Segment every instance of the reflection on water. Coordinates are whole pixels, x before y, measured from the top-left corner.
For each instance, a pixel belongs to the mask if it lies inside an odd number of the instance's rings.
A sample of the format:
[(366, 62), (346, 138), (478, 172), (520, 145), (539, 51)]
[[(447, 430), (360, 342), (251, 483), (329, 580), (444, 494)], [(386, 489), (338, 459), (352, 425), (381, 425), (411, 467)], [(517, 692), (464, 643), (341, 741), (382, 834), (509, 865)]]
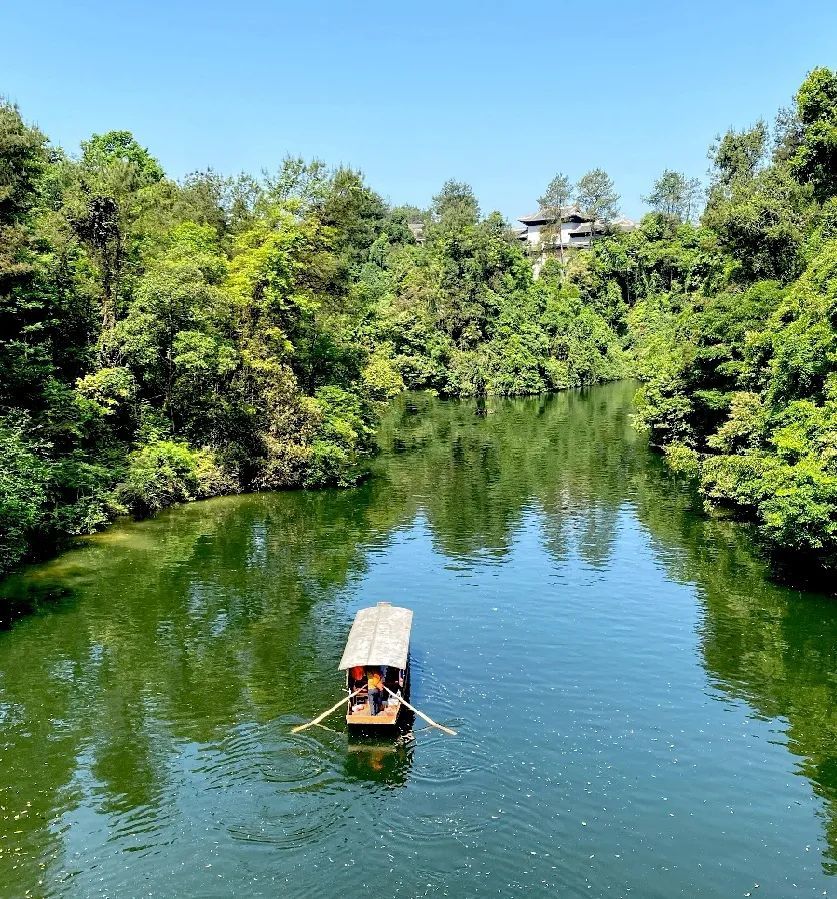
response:
[[(525, 400), (489, 400), (483, 416), (471, 405), (412, 395), (398, 400), (381, 429), (382, 454), (368, 483), (354, 490), (233, 497), (180, 507), (147, 522), (123, 524), (3, 585), (3, 593), (39, 610), (0, 634), (0, 895), (86, 896), (277, 894), (469, 895), (742, 895), (781, 896), (827, 892), (837, 859), (837, 608), (829, 599), (772, 584), (744, 529), (697, 515), (689, 489), (665, 472), (630, 425), (631, 384), (618, 385)], [(416, 726), (415, 737), (387, 743), (348, 741), (340, 716), (294, 737), (289, 728), (335, 702), (343, 685), (336, 667), (355, 610), (383, 598), (415, 608), (412, 702), (460, 731), (456, 739)], [(381, 843), (373, 858), (357, 850), (374, 837)]]
[(386, 785), (387, 787), (401, 786), (407, 783), (414, 749), (414, 740), (412, 735), (400, 735), (396, 738), (363, 740), (353, 737), (348, 741), (345, 759), (344, 771), (347, 779)]

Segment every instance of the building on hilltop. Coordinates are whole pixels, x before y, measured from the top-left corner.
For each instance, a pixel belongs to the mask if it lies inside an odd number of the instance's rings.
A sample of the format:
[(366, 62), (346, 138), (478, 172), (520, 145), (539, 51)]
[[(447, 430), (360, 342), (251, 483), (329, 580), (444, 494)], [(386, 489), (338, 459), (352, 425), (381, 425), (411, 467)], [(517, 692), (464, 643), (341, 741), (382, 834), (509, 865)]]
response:
[(624, 231), (633, 230), (637, 224), (626, 218), (620, 218), (608, 223), (593, 220), (581, 212), (575, 205), (562, 207), (561, 212), (560, 233), (557, 227), (557, 217), (554, 210), (539, 209), (537, 212), (518, 218), (525, 228), (516, 230), (516, 238), (526, 243), (529, 252), (544, 254), (551, 250), (559, 250), (562, 244), (565, 249), (588, 248), (591, 244), (591, 233), (595, 236), (603, 234), (609, 229)]

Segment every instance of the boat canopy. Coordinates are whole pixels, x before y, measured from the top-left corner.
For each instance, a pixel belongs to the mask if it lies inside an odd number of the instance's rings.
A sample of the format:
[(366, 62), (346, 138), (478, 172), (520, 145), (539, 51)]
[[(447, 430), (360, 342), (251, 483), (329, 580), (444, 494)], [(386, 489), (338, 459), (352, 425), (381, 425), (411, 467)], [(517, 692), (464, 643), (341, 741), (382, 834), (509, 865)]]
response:
[(372, 666), (385, 665), (401, 669), (406, 669), (413, 612), (409, 609), (390, 605), (382, 602), (375, 606), (359, 610), (354, 620), (342, 658), (339, 665), (339, 670), (343, 670), (356, 666)]

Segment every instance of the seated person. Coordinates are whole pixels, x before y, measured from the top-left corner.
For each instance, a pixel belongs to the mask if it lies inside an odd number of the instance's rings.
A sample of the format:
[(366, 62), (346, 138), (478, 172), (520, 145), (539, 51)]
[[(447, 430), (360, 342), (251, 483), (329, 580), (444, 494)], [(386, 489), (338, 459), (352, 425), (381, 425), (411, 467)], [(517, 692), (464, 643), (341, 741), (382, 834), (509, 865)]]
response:
[(366, 682), (366, 674), (363, 666), (353, 666), (349, 672), (349, 683), (350, 691), (353, 692), (365, 686)]

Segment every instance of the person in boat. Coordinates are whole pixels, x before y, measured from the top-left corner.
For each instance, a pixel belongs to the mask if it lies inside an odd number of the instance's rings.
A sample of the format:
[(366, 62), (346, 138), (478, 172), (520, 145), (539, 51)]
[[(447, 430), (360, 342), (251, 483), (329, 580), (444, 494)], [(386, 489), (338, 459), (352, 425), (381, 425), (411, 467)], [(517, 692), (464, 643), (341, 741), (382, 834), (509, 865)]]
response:
[(368, 697), (369, 713), (374, 716), (378, 714), (382, 708), (383, 692), (383, 680), (381, 672), (379, 668), (369, 667), (366, 672), (368, 688)]
[(351, 692), (358, 690), (366, 684), (366, 672), (363, 666), (357, 665), (359, 666), (353, 666), (350, 670), (350, 686)]

